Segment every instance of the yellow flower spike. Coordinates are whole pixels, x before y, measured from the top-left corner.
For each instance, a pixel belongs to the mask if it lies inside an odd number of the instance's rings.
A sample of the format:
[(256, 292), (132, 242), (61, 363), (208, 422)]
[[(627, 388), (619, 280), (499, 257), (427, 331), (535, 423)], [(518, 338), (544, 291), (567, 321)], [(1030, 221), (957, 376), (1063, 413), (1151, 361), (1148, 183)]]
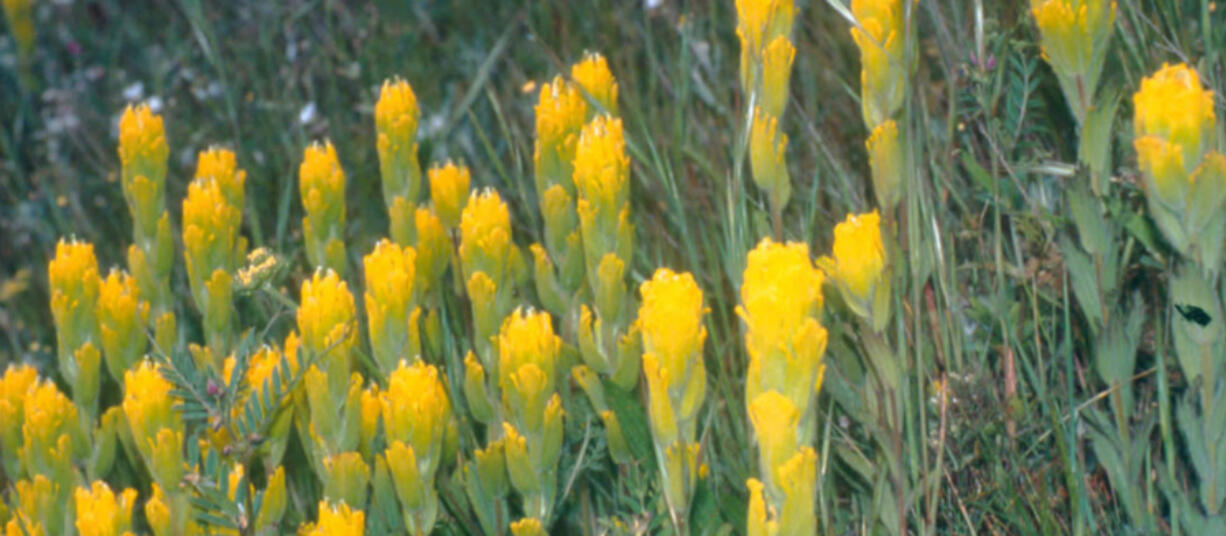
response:
[(382, 393), (381, 401), (387, 440), (403, 442), (412, 447), (423, 469), (422, 479), (431, 480), (441, 460), (445, 430), (451, 421), (451, 406), (438, 368), (419, 360), (409, 364), (403, 360), (397, 369), (389, 376), (387, 389)]
[(183, 232), (184, 254), (193, 298), (206, 317), (215, 312), (208, 309), (209, 297), (205, 287), (216, 270), (234, 273), (243, 265), (245, 242), (238, 233), (242, 218), (241, 207), (230, 204), (219, 182), (209, 178), (195, 180), (189, 185), (187, 195), (183, 203)]
[(77, 367), (72, 357), (74, 352), (85, 343), (96, 340), (97, 319), (95, 309), (99, 293), (100, 282), (98, 266), (93, 245), (87, 242), (61, 240), (57, 243), (55, 256), (47, 266), (51, 298), (51, 307), (56, 328), (58, 363), (64, 376), (74, 388), (77, 384)]
[(1191, 165), (1200, 160), (1200, 156), (1210, 144), (1216, 118), (1213, 106), (1213, 93), (1203, 88), (1198, 72), (1185, 64), (1164, 65), (1160, 70), (1143, 80), (1140, 88), (1133, 98), (1135, 111), (1134, 125), (1137, 137), (1156, 136), (1182, 147), (1186, 164)]
[(583, 59), (572, 66), (571, 76), (575, 83), (590, 95), (607, 113), (615, 115), (619, 112), (617, 107), (618, 87), (616, 80), (613, 76), (603, 55), (590, 51), (585, 53)]
[(122, 166), (122, 184), (124, 195), (133, 218), (137, 243), (142, 243), (154, 236), (158, 220), (162, 215), (164, 208), (163, 192), (169, 151), (162, 116), (153, 113), (147, 104), (127, 105), (119, 121), (119, 145), (118, 152)]
[(424, 296), (438, 288), (452, 256), (452, 243), (441, 220), (433, 210), (426, 208), (418, 208), (414, 215), (415, 220), (417, 264), (416, 273), (417, 278), (415, 286), (419, 296)]
[(563, 420), (565, 413), (562, 407), (560, 396), (555, 392), (545, 406), (541, 448), (539, 450), (538, 458), (542, 467), (549, 467), (557, 463), (560, 453), (564, 437)]
[(852, 0), (850, 7), (853, 15), (859, 24), (851, 29), (851, 33), (861, 53), (861, 97), (864, 120), (870, 129), (892, 117), (902, 106), (909, 69), (904, 64), (905, 41), (904, 36), (904, 0)]
[(510, 529), (513, 536), (546, 536), (547, 534), (539, 518), (524, 518), (511, 523)]
[(507, 281), (510, 270), (509, 262), (511, 246), (511, 228), (509, 211), (506, 204), (495, 190), (488, 188), (479, 192), (473, 192), (461, 216), (459, 255), (465, 279), (471, 278), (474, 273), (483, 272), (501, 287)]
[(78, 409), (52, 382), (46, 380), (35, 383), (27, 392), (22, 419), (22, 444), (16, 455), (21, 461), (25, 475), (41, 474), (50, 477), (59, 485), (70, 486), (74, 450), (83, 455), (87, 446), (85, 438), (81, 432)]
[(799, 409), (785, 396), (776, 391), (771, 390), (760, 394), (748, 403), (749, 415), (759, 447), (763, 474), (769, 475), (768, 484), (774, 482), (777, 469), (792, 456), (798, 447), (797, 425), (801, 416)]
[(535, 108), (536, 126), (536, 139), (534, 147), (535, 178), (538, 196), (542, 196), (551, 186), (560, 186), (563, 191), (573, 195), (572, 164), (579, 133), (587, 119), (588, 109), (586, 100), (576, 86), (558, 76), (540, 89), (538, 103)]
[(880, 317), (888, 315), (888, 311), (877, 310), (878, 294), (887, 288), (886, 255), (882, 239), (879, 214), (875, 211), (864, 214), (851, 214), (834, 228), (833, 260), (836, 273), (836, 282), (850, 308), (859, 316), (872, 320), (875, 326), (882, 321)]
[(339, 454), (327, 457), (323, 460), (324, 470), (324, 485), (323, 496), (333, 502), (339, 502), (358, 505), (366, 505), (367, 489), (370, 479), (370, 469), (358, 452), (344, 452)]
[(629, 182), (629, 159), (626, 154), (622, 120), (606, 115), (601, 115), (592, 120), (582, 129), (576, 150), (573, 175), (578, 196), (577, 206), (587, 267), (589, 272), (594, 272), (605, 254), (629, 251), (631, 237), (622, 232), (623, 212), (628, 216)]
[(1106, 50), (1116, 13), (1116, 3), (1110, 0), (1030, 0), (1031, 9), (1040, 32), (1040, 41), (1044, 59), (1052, 66), (1079, 123), (1084, 120), (1084, 116), (1092, 102), (1099, 77), (1104, 63)]
[(761, 63), (765, 48), (776, 38), (790, 36), (795, 14), (794, 0), (736, 0), (735, 5), (738, 19), (737, 32), (741, 45), (740, 69), (742, 88), (746, 94), (757, 90), (755, 82), (755, 70)]
[[(343, 253), (345, 221), (345, 176), (337, 157), (335, 149), (329, 140), (322, 144), (314, 143), (305, 149), (302, 163), (299, 168), (299, 186), (301, 199), (306, 215), (303, 219), (303, 231), (308, 259), (313, 266), (329, 268), (343, 275), (345, 270)], [(337, 259), (336, 248), (341, 250), (341, 257)]]
[(900, 202), (902, 196), (903, 154), (897, 123), (892, 120), (887, 120), (874, 128), (866, 143), (872, 174), (874, 192), (877, 198), (879, 207), (883, 210), (889, 211)]
[[(736, 310), (747, 326), (746, 345), (750, 355), (751, 368), (765, 360), (777, 360), (780, 353), (788, 354), (794, 335), (805, 324), (816, 317), (822, 306), (821, 287), (825, 277), (812, 265), (806, 244), (800, 243), (777, 244), (766, 237), (747, 255), (747, 265), (742, 278), (741, 305)], [(764, 387), (747, 382), (748, 400)], [(821, 356), (802, 356), (816, 361)]]
[(465, 207), (471, 184), (471, 173), (467, 167), (449, 161), (441, 166), (434, 166), (429, 170), (428, 175), (430, 186), (430, 194), (434, 209), (446, 228), (453, 229), (459, 224), (462, 211)]
[(770, 199), (772, 210), (781, 212), (790, 198), (791, 191), (790, 176), (788, 172), (785, 154), (787, 143), (787, 135), (781, 132), (776, 118), (759, 109), (755, 113), (750, 134), (750, 162), (755, 184), (767, 193)]
[(784, 36), (778, 36), (771, 41), (763, 51), (762, 63), (763, 79), (762, 109), (771, 117), (782, 117), (788, 100), (790, 76), (795, 55), (795, 48), (789, 39)]
[[(556, 379), (555, 368), (561, 346), (561, 339), (555, 335), (549, 313), (534, 311), (519, 308), (506, 318), (497, 337), (499, 388), (505, 393), (522, 387), (543, 393), (553, 393)], [(534, 367), (532, 385), (521, 383), (529, 378), (520, 373), (527, 373), (524, 367)], [(536, 433), (535, 429), (527, 433)], [(539, 413), (535, 418), (540, 419)]]
[(319, 517), (317, 523), (306, 525), (298, 532), (305, 536), (363, 536), (365, 526), (365, 515), (361, 509), (351, 509), (345, 502), (330, 507), (326, 501), (321, 501), (319, 505)]
[(107, 366), (111, 374), (121, 385), (124, 373), (141, 358), (146, 347), (144, 328), (147, 322), (149, 307), (148, 302), (142, 302), (135, 279), (122, 270), (112, 269), (106, 278), (101, 281), (96, 309), (100, 337), (105, 356)]
[[(161, 439), (176, 439), (171, 436), (162, 436), (162, 432), (172, 433), (183, 429), (182, 419), (173, 408), (176, 400), (169, 394), (173, 387), (161, 375), (156, 364), (146, 361), (125, 373), (123, 408), (136, 447), (147, 467), (165, 488), (177, 489), (178, 481), (174, 464), (159, 470), (155, 447)], [(183, 442), (180, 431), (177, 439), (179, 446)], [(170, 450), (179, 451), (172, 446)]]
[(104, 481), (95, 481), (90, 488), (78, 487), (74, 494), (76, 516), (75, 525), (80, 536), (118, 536), (130, 533), (132, 507), (137, 495), (136, 490), (129, 488), (116, 495)]
[(37, 385), (37, 371), (29, 365), (9, 365), (3, 376), (0, 376), (0, 460), (3, 464), (0, 468), (11, 480), (19, 474), (20, 459), (17, 452), (23, 443), (22, 434), (25, 402), (29, 392)]
[(245, 205), (245, 188), (246, 172), (238, 168), (235, 152), (226, 149), (214, 147), (199, 152), (195, 179), (204, 182), (212, 180), (219, 186), (228, 204), (241, 211)]
[(375, 121), (377, 136), (377, 146), (385, 204), (392, 210), (395, 199), (400, 199), (409, 205), (409, 213), (419, 200), (421, 166), (418, 161), (416, 136), (420, 117), (420, 110), (416, 96), (409, 84), (401, 78), (397, 77), (383, 82), (375, 109)]
[(471, 349), (464, 358), (465, 377), (464, 384), (464, 393), (470, 410), (477, 421), (487, 423), (492, 419), (493, 411), (489, 397), (486, 391), (486, 378), (484, 369)]
[(420, 352), (420, 334), (417, 321), (421, 311), (416, 305), (416, 295), (415, 288), (417, 261), (416, 251), (411, 247), (402, 247), (386, 240), (381, 240), (363, 261), (366, 279), (365, 306), (368, 317), (368, 330), (375, 361), (384, 374), (390, 373), (401, 359), (418, 359)]
[(326, 272), (317, 271), (311, 279), (303, 282), (297, 314), (297, 325), (303, 345), (311, 351), (321, 355), (318, 362), (327, 374), (343, 382), (348, 381), (351, 353), (357, 342), (357, 328), (355, 303), (346, 283), (332, 269)]

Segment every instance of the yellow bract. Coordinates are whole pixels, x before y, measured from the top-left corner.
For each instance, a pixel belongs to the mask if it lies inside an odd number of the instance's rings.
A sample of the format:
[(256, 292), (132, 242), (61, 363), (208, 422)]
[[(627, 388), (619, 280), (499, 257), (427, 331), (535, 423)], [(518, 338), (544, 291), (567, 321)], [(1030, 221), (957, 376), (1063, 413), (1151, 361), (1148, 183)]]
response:
[(22, 444), (22, 427), (25, 403), (29, 392), (37, 383), (37, 371), (29, 365), (10, 366), (0, 378), (0, 462), (4, 462), (0, 469), (11, 479), (19, 475), (19, 458), (17, 453)]
[(432, 468), (422, 477), (429, 479), (440, 461), (445, 429), (451, 418), (451, 406), (438, 369), (419, 360), (410, 365), (402, 361), (399, 367), (388, 377), (388, 386), (381, 396), (382, 410), (387, 440), (403, 442), (412, 448), (417, 458)]
[(380, 152), (396, 150), (401, 147), (414, 146), (420, 113), (417, 98), (410, 85), (402, 79), (398, 77), (384, 81), (375, 108), (375, 117), (378, 134), (378, 147)]
[(124, 395), (122, 406), (138, 446), (147, 446), (156, 436), (160, 429), (183, 430), (183, 424), (177, 412), (173, 408), (176, 400), (170, 396), (171, 384), (164, 379), (155, 364), (149, 361), (143, 361), (137, 368), (126, 371), (124, 383)]
[(821, 289), (824, 278), (810, 260), (807, 245), (800, 243), (777, 244), (766, 237), (748, 255), (741, 290), (742, 305), (736, 310), (747, 326), (746, 342), (751, 358), (764, 357), (778, 350), (791, 347), (794, 334), (807, 322), (814, 321), (823, 304)]
[(766, 45), (778, 37), (786, 37), (790, 36), (795, 14), (794, 0), (736, 0), (736, 7), (738, 22), (736, 31), (741, 43), (741, 66), (742, 80), (746, 91), (752, 90), (749, 83), (753, 63), (758, 62)]
[(788, 99), (790, 75), (795, 54), (795, 47), (786, 36), (781, 35), (771, 40), (762, 53), (762, 107), (770, 116), (781, 117)]
[[(129, 105), (121, 116), (119, 124), (119, 154), (122, 165), (126, 168), (133, 166), (139, 167), (146, 178), (159, 184), (165, 174), (165, 163), (168, 156), (168, 147), (166, 142), (162, 116), (153, 113), (147, 104)], [(149, 165), (156, 169), (159, 162), (161, 174), (150, 173)]]
[(702, 365), (701, 352), (707, 333), (702, 323), (703, 309), (703, 295), (692, 275), (688, 273), (675, 273), (666, 267), (657, 270), (651, 279), (643, 283), (640, 288), (642, 300), (638, 313), (638, 322), (643, 342), (644, 352), (654, 354), (664, 367), (672, 372), (678, 381), (684, 379), (686, 372), (696, 366), (701, 373)]
[(75, 525), (80, 536), (117, 536), (131, 534), (130, 530), (132, 508), (137, 496), (136, 490), (129, 488), (116, 495), (104, 481), (95, 481), (90, 488), (78, 487), (74, 494), (76, 513)]
[(785, 157), (787, 141), (787, 135), (780, 131), (777, 119), (759, 108), (754, 115), (750, 136), (750, 163), (754, 182), (770, 196), (773, 207), (783, 207), (791, 196), (790, 178)]
[(448, 161), (445, 165), (433, 167), (428, 172), (431, 200), (433, 201), (434, 209), (445, 226), (450, 229), (455, 228), (459, 223), (470, 190), (471, 176), (469, 169), (465, 166)]
[(211, 179), (217, 183), (229, 204), (241, 211), (244, 205), (246, 172), (238, 168), (235, 153), (227, 149), (213, 147), (199, 153), (195, 178), (199, 180)]
[(877, 211), (864, 214), (849, 214), (846, 220), (835, 226), (834, 234), (833, 257), (837, 273), (836, 279), (853, 309), (857, 309), (860, 314), (871, 309), (875, 292), (878, 285), (882, 284), (885, 266), (885, 254), (880, 227), (880, 219)]
[(366, 278), (365, 304), (372, 349), (376, 362), (385, 373), (391, 371), (400, 359), (417, 359), (420, 351), (417, 321), (420, 311), (416, 304), (416, 251), (411, 247), (402, 247), (386, 240), (380, 240), (372, 253), (366, 256), (363, 261)]
[(341, 503), (333, 507), (328, 505), (326, 501), (321, 501), (319, 505), (319, 518), (317, 524), (308, 524), (299, 532), (306, 536), (360, 536), (364, 535), (365, 519), (364, 513), (359, 509), (351, 509), (348, 505)]
[(903, 12), (905, 0), (851, 0), (851, 10), (859, 24), (850, 30), (861, 54), (861, 99), (865, 123), (872, 128), (894, 115), (902, 105), (908, 69), (904, 65), (904, 25)]
[[(574, 146), (579, 131), (585, 123), (588, 109), (587, 104), (582, 95), (575, 86), (558, 76), (541, 88), (538, 103), (535, 108), (537, 141), (536, 148), (536, 159), (539, 167), (543, 149), (553, 150), (563, 159), (566, 166), (571, 163), (564, 157), (569, 153), (573, 154)], [(590, 69), (580, 69), (580, 63), (573, 68), (587, 75)]]
[[(95, 340), (96, 323), (95, 308), (99, 293), (100, 280), (98, 266), (92, 243), (61, 240), (57, 243), (55, 256), (48, 265), (48, 275), (51, 297), (51, 308), (56, 326), (57, 352), (61, 367), (71, 367), (76, 370), (72, 355), (84, 343)], [(75, 378), (69, 377), (71, 383)]]
[(334, 271), (319, 271), (309, 280), (303, 282), (300, 305), (297, 311), (297, 322), (303, 343), (317, 352), (322, 352), (334, 344), (341, 342), (346, 349), (356, 343), (355, 326), (355, 304), (346, 282), (341, 280)]
[(575, 82), (595, 100), (608, 114), (617, 114), (618, 85), (609, 68), (606, 60), (603, 55), (595, 52), (586, 52), (582, 61), (572, 66), (571, 75)]
[(1212, 92), (1203, 88), (1198, 73), (1185, 64), (1167, 65), (1143, 81), (1139, 90), (1133, 97), (1135, 111), (1134, 124), (1138, 141), (1150, 136), (1162, 139), (1181, 148), (1185, 165), (1195, 165), (1199, 162), (1201, 153), (1207, 148), (1215, 120)]
[[(503, 321), (497, 340), (499, 358), (499, 386), (504, 392), (512, 390), (527, 395), (544, 395), (552, 392), (555, 379), (555, 367), (562, 340), (554, 334), (549, 313), (518, 309)], [(537, 410), (543, 409), (543, 398), (542, 404)]]
[(146, 346), (146, 341), (143, 329), (147, 320), (149, 305), (141, 300), (135, 279), (125, 272), (113, 269), (101, 283), (96, 309), (100, 336), (107, 364), (112, 376), (117, 380), (122, 381), (124, 372), (139, 359)]
[(509, 273), (509, 260), (511, 244), (511, 228), (509, 210), (497, 192), (491, 189), (471, 193), (461, 217), (459, 254), (465, 276), (469, 278), (478, 271), (483, 272), (497, 284), (501, 285), (505, 275)]
[(299, 187), (301, 199), (306, 215), (303, 219), (303, 232), (309, 261), (316, 267), (328, 267), (340, 273), (344, 272), (345, 177), (333, 146), (329, 140), (321, 144), (315, 143), (305, 148), (303, 160), (299, 168)]

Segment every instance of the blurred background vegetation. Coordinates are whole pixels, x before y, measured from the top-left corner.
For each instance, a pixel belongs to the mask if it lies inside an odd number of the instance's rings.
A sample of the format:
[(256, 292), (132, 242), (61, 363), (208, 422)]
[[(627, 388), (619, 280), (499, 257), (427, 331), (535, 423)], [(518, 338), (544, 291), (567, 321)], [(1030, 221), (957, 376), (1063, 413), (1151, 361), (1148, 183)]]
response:
[[(101, 267), (122, 264), (131, 224), (118, 183), (117, 119), (127, 102), (149, 102), (165, 119), (171, 153), (166, 195), (174, 224), (198, 151), (215, 144), (233, 149), (248, 177), (244, 232), (251, 242), (297, 260), (284, 285), (292, 289), (305, 277), (296, 178), (303, 146), (322, 137), (333, 140), (347, 175), (351, 266), (386, 232), (372, 122), (374, 101), (381, 81), (398, 74), (411, 82), (422, 106), (421, 155), (424, 166), (450, 158), (472, 167), (475, 186), (494, 186), (511, 202), (517, 244), (541, 241), (531, 173), (535, 89), (592, 49), (605, 54), (618, 81), (632, 168), (632, 208), (641, 244), (630, 275), (636, 284), (662, 265), (695, 272), (711, 307), (708, 360), (712, 386), (706, 430), (719, 516), (737, 533), (744, 525), (745, 477), (752, 473), (740, 382), (746, 359), (741, 341), (733, 263), (722, 224), (728, 192), (743, 191), (754, 205), (766, 203), (736, 167), (744, 97), (738, 87), (734, 4), (731, 0), (415, 1), (408, 2), (139, 0), (46, 0), (33, 3), (38, 43), (27, 72), (19, 68), (12, 35), (0, 37), (0, 363), (27, 362), (54, 370), (53, 334), (45, 270), (59, 236), (75, 235), (96, 244)], [(1057, 236), (1066, 226), (1062, 192), (1068, 181), (1085, 179), (1076, 169), (1076, 127), (1050, 68), (1042, 61), (1027, 0), (920, 0), (912, 12), (919, 43), (913, 95), (920, 139), (924, 237), (937, 267), (905, 314), (943, 349), (917, 380), (932, 396), (947, 395), (947, 408), (931, 401), (926, 413), (948, 425), (930, 438), (943, 463), (921, 469), (939, 491), (921, 517), (941, 532), (999, 534), (1114, 533), (1125, 521), (1105, 476), (1085, 443), (1079, 412), (1102, 401), (1100, 387), (1089, 376), (1085, 328), (1072, 308)], [(785, 235), (827, 252), (833, 224), (872, 205), (859, 103), (859, 58), (845, 19), (823, 0), (799, 0), (791, 109), (784, 119), (794, 193), (785, 216)], [(1222, 106), (1226, 8), (1206, 0), (1121, 0), (1103, 84), (1127, 96), (1162, 62), (1185, 61), (1195, 66)], [(843, 534), (864, 531), (846, 496), (867, 484), (833, 456), (822, 469), (822, 525)], [(1144, 213), (1132, 147), (1131, 100), (1124, 97), (1113, 137), (1114, 182), (1128, 213)], [(1161, 314), (1164, 256), (1138, 247), (1127, 260), (1125, 281)], [(1155, 322), (1148, 322), (1138, 361), (1137, 405), (1154, 404)], [(823, 449), (854, 446), (853, 430), (825, 394), (820, 400)], [(634, 511), (636, 489), (611, 482), (614, 472), (585, 473), (591, 488)], [(827, 356), (837, 364), (844, 342), (833, 335)], [(185, 275), (177, 268), (175, 287), (186, 294)], [(746, 222), (742, 229), (767, 229), (765, 222)]]

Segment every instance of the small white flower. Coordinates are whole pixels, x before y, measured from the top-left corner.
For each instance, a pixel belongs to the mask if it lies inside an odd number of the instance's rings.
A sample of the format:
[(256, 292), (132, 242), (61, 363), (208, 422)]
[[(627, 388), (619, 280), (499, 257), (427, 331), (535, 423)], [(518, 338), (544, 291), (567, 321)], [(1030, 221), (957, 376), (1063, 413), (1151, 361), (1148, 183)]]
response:
[(298, 120), (301, 125), (307, 125), (315, 119), (317, 115), (317, 107), (314, 102), (310, 102), (301, 109), (298, 114)]

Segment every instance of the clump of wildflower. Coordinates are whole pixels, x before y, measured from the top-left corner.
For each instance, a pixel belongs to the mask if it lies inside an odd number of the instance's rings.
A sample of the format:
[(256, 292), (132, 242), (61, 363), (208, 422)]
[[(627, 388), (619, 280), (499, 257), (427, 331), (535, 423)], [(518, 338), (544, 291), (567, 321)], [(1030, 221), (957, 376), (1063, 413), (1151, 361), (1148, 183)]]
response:
[(325, 267), (344, 275), (346, 262), (344, 238), (345, 218), (345, 175), (338, 160), (335, 149), (329, 140), (322, 143), (313, 143), (304, 150), (304, 157), (299, 169), (299, 186), (301, 199), (306, 215), (303, 219), (303, 231), (308, 260), (316, 268)]

